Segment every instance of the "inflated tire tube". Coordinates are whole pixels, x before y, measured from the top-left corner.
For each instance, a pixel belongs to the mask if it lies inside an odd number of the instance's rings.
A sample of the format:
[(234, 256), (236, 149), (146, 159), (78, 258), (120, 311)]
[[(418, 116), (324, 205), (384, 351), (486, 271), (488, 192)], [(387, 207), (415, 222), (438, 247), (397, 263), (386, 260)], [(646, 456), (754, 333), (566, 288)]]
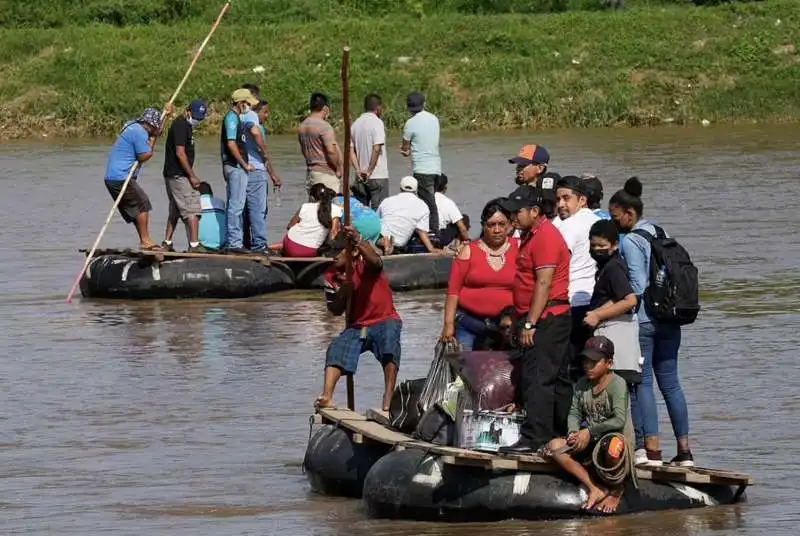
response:
[[(419, 255), (388, 256), (383, 258), (385, 272), (394, 291), (406, 291), (447, 288), (453, 258), (444, 256), (419, 254)], [(297, 288), (304, 289), (318, 289), (323, 287), (323, 275), (331, 263), (322, 261), (310, 264), (299, 270), (296, 277)]]
[[(369, 515), (374, 517), (442, 521), (494, 521), (513, 518), (535, 520), (587, 516), (581, 508), (586, 496), (577, 483), (566, 475), (525, 473), (512, 471), (488, 471), (478, 468), (444, 464), (441, 458), (417, 449), (390, 452), (378, 461), (369, 472), (364, 482), (363, 497)], [(734, 491), (731, 487), (706, 485), (691, 486), (681, 483), (661, 483), (640, 479), (638, 490), (628, 483), (618, 510), (620, 514), (654, 510), (691, 508), (720, 504), (731, 504), (734, 500)]]
[(177, 299), (200, 298), (225, 299), (245, 298), (294, 288), (294, 281), (291, 269), (275, 261), (269, 267), (254, 261), (234, 260), (222, 258), (186, 258), (154, 262), (149, 259), (133, 258), (122, 255), (105, 255), (92, 260), (82, 277), (80, 286), (82, 294), (87, 297), (127, 299)]
[(316, 429), (308, 444), (303, 463), (304, 470), (314, 492), (327, 495), (361, 498), (364, 480), (374, 463), (391, 450), (390, 446), (377, 443), (363, 444), (353, 443), (351, 433), (332, 425), (322, 425)]

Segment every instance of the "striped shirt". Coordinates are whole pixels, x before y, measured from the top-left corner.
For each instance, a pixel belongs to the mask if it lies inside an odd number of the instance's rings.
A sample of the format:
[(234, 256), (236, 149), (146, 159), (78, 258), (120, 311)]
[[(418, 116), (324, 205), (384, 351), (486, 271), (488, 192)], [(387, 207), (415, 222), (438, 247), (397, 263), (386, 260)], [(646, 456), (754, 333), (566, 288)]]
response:
[(328, 122), (319, 118), (309, 116), (300, 124), (298, 137), (302, 152), (305, 158), (308, 171), (314, 171), (328, 174), (335, 175), (335, 171), (330, 165), (327, 158), (327, 153), (330, 148), (336, 144), (336, 140), (333, 128)]

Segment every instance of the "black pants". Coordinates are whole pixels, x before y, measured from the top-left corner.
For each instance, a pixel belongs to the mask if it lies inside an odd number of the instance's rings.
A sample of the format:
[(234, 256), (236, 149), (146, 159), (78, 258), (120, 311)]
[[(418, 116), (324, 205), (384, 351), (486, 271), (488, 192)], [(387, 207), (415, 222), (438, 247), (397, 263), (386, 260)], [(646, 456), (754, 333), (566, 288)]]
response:
[(431, 234), (435, 234), (439, 228), (439, 219), (437, 207), (435, 200), (435, 192), (436, 184), (439, 179), (439, 175), (433, 174), (420, 174), (416, 173), (412, 176), (418, 181), (418, 197), (424, 201), (430, 210), (429, 229)]
[(572, 324), (572, 328), (570, 336), (570, 370), (569, 375), (574, 383), (584, 375), (582, 359), (579, 355), (582, 351), (587, 341), (593, 334), (594, 329), (583, 323), (586, 313), (590, 310), (590, 306), (571, 307)]
[[(456, 239), (461, 238), (461, 233), (458, 227), (455, 223), (450, 223), (445, 228), (438, 231), (437, 244), (439, 247), (444, 248)], [(468, 215), (464, 214), (462, 220), (468, 231), (470, 228), (470, 221)]]
[(572, 324), (570, 313), (556, 316), (548, 316), (538, 322), (533, 347), (523, 349), (521, 357), (521, 388), (522, 402), (527, 414), (526, 420), (521, 427), (521, 439), (537, 450), (555, 437), (566, 436), (568, 418), (572, 396), (572, 384), (569, 379), (568, 372), (570, 349), (570, 335)]

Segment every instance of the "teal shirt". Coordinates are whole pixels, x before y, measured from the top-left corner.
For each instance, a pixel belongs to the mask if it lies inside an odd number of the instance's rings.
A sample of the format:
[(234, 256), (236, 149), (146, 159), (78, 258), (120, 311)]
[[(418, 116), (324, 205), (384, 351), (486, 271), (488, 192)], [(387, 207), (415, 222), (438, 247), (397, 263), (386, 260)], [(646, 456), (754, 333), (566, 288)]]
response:
[(442, 171), (441, 159), (439, 151), (440, 133), (440, 126), (438, 117), (424, 110), (415, 115), (407, 121), (404, 128), (403, 139), (410, 142), (413, 173), (439, 175)]
[[(380, 239), (381, 233), (381, 221), (376, 212), (353, 197), (351, 195), (350, 200), (350, 209), (351, 219), (355, 228), (364, 240), (374, 243)], [(344, 203), (344, 197), (340, 195), (333, 199), (333, 204), (343, 207)]]

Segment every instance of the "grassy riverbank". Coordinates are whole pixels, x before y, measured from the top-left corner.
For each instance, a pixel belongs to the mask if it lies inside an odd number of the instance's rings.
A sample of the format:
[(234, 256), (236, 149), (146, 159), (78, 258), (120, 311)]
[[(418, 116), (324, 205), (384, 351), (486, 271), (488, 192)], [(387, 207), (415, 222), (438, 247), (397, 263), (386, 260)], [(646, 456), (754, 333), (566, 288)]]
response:
[[(429, 95), (430, 106), (450, 129), (485, 129), (627, 125), (747, 120), (788, 121), (800, 117), (800, 13), (795, 0), (773, 0), (708, 8), (682, 7), (651, 7), (612, 12), (570, 12), (557, 14), (472, 16), (455, 14), (418, 18), (340, 19), (322, 22), (243, 26), (223, 23), (184, 89), (180, 103), (200, 94), (213, 102), (212, 126), (225, 106), (226, 96), (243, 81), (256, 82), (273, 105), (272, 130), (289, 131), (303, 113), (309, 92), (321, 90), (335, 97), (335, 112), (340, 109), (339, 67), (342, 44), (351, 44), (351, 81), (354, 116), (364, 93), (375, 90), (385, 97), (388, 127), (398, 128), (405, 119), (404, 96), (411, 89), (421, 89)], [(125, 118), (133, 117), (147, 105), (162, 105), (181, 78), (194, 49), (207, 31), (207, 23), (194, 22), (175, 26), (157, 25), (121, 28), (102, 26), (0, 30), (0, 137), (109, 135), (115, 132)]]

